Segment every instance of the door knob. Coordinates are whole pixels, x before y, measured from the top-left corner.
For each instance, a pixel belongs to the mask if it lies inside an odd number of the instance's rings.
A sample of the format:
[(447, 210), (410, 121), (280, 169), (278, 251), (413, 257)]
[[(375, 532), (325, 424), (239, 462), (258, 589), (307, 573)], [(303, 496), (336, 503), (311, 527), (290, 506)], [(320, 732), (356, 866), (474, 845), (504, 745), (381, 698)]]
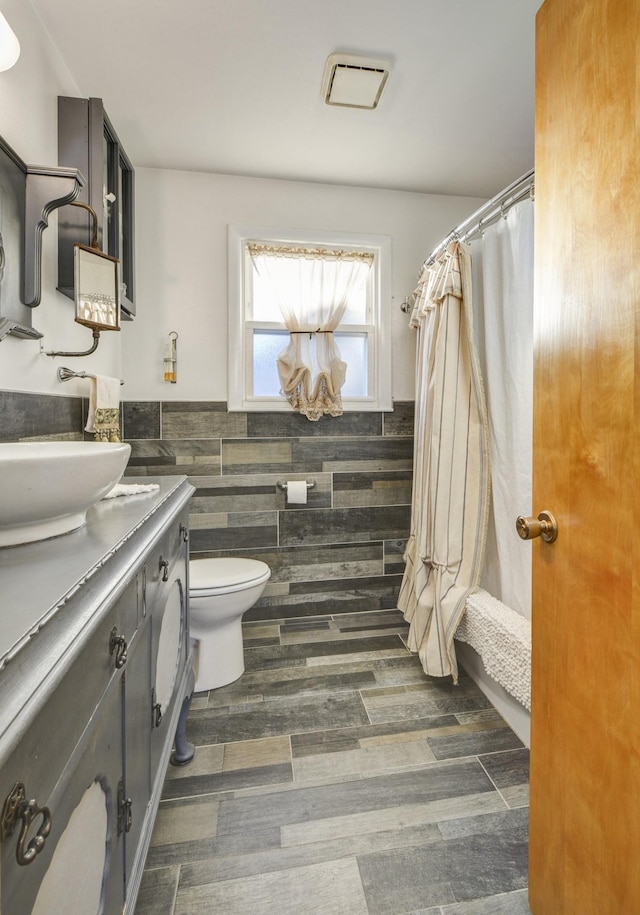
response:
[(519, 516), (516, 520), (516, 529), (519, 536), (525, 540), (530, 540), (540, 536), (545, 542), (552, 543), (557, 539), (558, 531), (557, 521), (553, 515), (547, 511), (542, 511), (536, 518)]

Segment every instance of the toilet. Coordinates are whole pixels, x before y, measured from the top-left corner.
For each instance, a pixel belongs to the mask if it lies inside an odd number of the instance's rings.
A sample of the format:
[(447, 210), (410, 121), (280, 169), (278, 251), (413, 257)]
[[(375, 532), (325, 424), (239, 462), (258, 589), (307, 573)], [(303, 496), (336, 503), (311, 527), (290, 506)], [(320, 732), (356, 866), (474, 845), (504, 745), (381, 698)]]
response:
[(224, 686), (238, 679), (244, 671), (244, 659), (242, 629), (242, 616), (260, 597), (271, 574), (269, 566), (262, 561), (244, 558), (213, 558), (189, 561), (189, 591), (190, 635), (196, 642), (196, 692), (206, 691)]

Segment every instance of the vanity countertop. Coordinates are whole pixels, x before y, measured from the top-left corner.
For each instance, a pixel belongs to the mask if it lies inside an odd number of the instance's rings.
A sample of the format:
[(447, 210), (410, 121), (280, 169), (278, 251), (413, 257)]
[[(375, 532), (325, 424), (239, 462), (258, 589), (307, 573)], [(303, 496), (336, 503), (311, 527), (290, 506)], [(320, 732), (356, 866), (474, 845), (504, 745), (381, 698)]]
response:
[(13, 660), (28, 643), (54, 619), (57, 612), (83, 584), (87, 582), (177, 490), (183, 487), (193, 491), (183, 476), (143, 478), (137, 477), (122, 481), (132, 483), (158, 483), (160, 488), (152, 492), (103, 500), (87, 511), (87, 523), (77, 530), (45, 540), (18, 546), (0, 548), (0, 671)]

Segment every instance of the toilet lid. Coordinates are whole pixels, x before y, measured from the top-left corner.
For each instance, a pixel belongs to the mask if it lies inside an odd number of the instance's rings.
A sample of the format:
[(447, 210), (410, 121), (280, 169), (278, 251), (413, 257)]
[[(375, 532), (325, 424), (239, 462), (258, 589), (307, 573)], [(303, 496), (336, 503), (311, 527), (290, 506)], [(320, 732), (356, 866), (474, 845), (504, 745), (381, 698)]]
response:
[(190, 592), (201, 590), (222, 589), (243, 583), (247, 584), (270, 576), (270, 570), (267, 564), (258, 560), (233, 557), (216, 558), (190, 561), (189, 566), (189, 588)]

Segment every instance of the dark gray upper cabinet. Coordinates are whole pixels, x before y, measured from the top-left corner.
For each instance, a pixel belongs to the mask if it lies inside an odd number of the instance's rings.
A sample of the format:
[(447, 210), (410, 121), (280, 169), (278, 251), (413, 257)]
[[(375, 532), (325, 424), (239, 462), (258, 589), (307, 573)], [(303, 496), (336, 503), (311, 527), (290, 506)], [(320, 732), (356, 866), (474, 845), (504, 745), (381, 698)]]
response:
[[(120, 260), (123, 287), (121, 301), (122, 318), (126, 319), (135, 316), (134, 200), (134, 170), (104, 109), (102, 99), (92, 98), (58, 97), (58, 164), (77, 168), (87, 178), (87, 184), (77, 199), (88, 204), (95, 210), (98, 218), (98, 242), (102, 251)], [(91, 240), (91, 216), (84, 208), (67, 206), (59, 212), (58, 277), (58, 289), (73, 299), (73, 246), (77, 243), (89, 245)]]

